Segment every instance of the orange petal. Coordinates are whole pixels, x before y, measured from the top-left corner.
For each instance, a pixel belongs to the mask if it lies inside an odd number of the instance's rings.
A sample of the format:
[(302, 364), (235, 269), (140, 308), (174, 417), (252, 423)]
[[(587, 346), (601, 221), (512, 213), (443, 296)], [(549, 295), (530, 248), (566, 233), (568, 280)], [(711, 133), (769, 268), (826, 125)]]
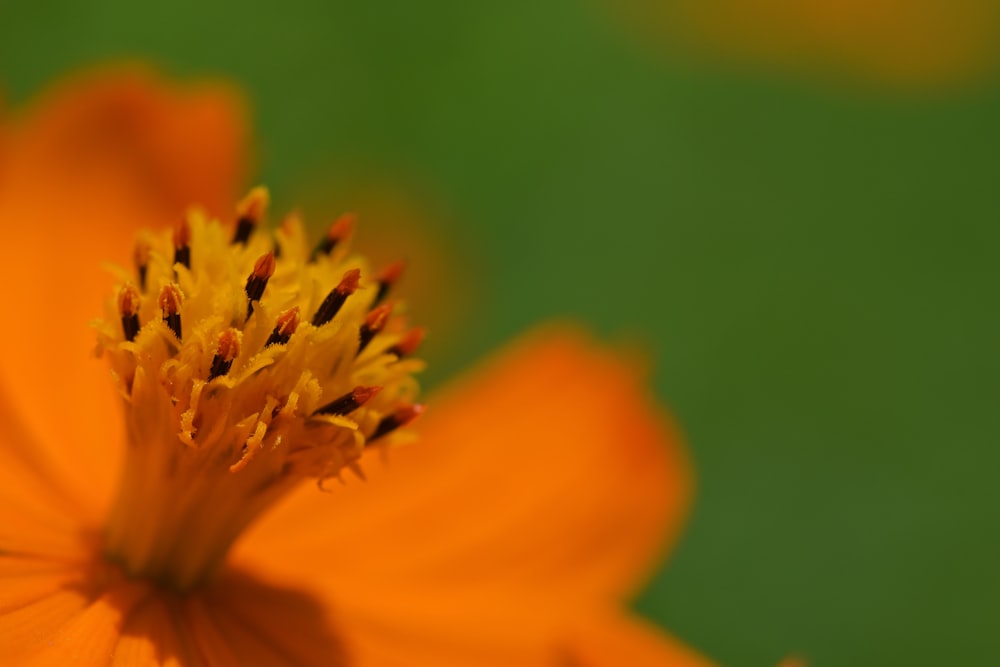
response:
[[(170, 601), (168, 605), (194, 655), (213, 667), (229, 665), (254, 665), (258, 667), (336, 667), (349, 664), (353, 667), (360, 665), (354, 655), (347, 657), (340, 639), (332, 633), (338, 625), (332, 622), (326, 609), (308, 593), (269, 585), (230, 569), (218, 579), (197, 593), (181, 601)], [(421, 663), (409, 661), (403, 664), (412, 665)]]
[(177, 603), (174, 614), (185, 629), (184, 633), (192, 647), (192, 651), (197, 653), (205, 663), (214, 667), (238, 667), (240, 663), (229, 645), (227, 640), (220, 632), (209, 608), (201, 596), (192, 596)]
[(208, 667), (198, 654), (193, 653), (180, 639), (177, 632), (176, 623), (167, 605), (161, 600), (154, 596), (137, 608), (123, 627), (117, 644), (113, 653), (112, 667)]
[[(79, 563), (55, 561), (33, 558), (2, 556), (0, 560), (0, 617), (41, 601), (59, 591), (72, 586), (80, 580), (82, 568)], [(0, 619), (0, 627), (7, 622)], [(0, 649), (0, 656), (5, 654)]]
[(0, 513), (0, 554), (35, 557), (67, 561), (75, 560), (85, 546), (85, 542), (80, 532), (80, 526), (75, 522), (67, 520), (65, 516), (48, 512), (46, 508), (21, 504), (15, 505), (6, 505), (6, 499), (0, 497), (0, 502), (5, 502)]
[[(509, 667), (550, 667), (557, 628), (565, 627), (559, 606), (532, 596), (533, 592), (497, 587), (487, 593), (481, 590), (442, 595), (432, 588), (418, 593), (365, 578), (349, 591), (339, 585), (312, 582), (307, 596), (280, 588), (262, 595), (263, 585), (246, 586), (236, 581), (240, 592), (227, 589), (211, 595), (214, 608), (224, 608), (238, 622), (236, 630), (223, 629), (235, 651), (260, 651), (257, 644), (266, 643), (271, 660), (264, 665), (331, 665), (348, 664), (352, 667)], [(248, 631), (258, 636), (254, 642), (247, 638)]]
[(618, 667), (622, 665), (634, 667), (712, 667), (714, 663), (662, 631), (639, 619), (626, 617), (622, 615), (598, 614), (576, 628), (562, 650), (565, 664), (577, 667)]
[(327, 611), (308, 595), (302, 592), (269, 586), (237, 572), (226, 572), (223, 577), (205, 590), (204, 595), (210, 615), (238, 659), (239, 664), (254, 664), (260, 667), (286, 665), (329, 667), (354, 663), (348, 661), (340, 641), (333, 633), (334, 624), (326, 615)]
[(26, 660), (21, 664), (42, 666), (72, 664), (100, 666), (111, 664), (114, 649), (119, 642), (122, 628), (135, 607), (153, 594), (149, 586), (138, 582), (124, 582), (110, 588), (101, 596), (88, 602), (81, 610), (69, 619), (55, 632), (49, 635), (30, 660)]
[(345, 591), (320, 591), (316, 602), (298, 594), (264, 586), (238, 574), (206, 593), (215, 622), (226, 638), (227, 645), (244, 660), (254, 657), (254, 664), (270, 667), (282, 665), (350, 665), (354, 667), (506, 667), (549, 667), (569, 665), (576, 667), (660, 666), (669, 667), (710, 667), (713, 663), (652, 625), (611, 612), (585, 612), (565, 608), (565, 602), (537, 598), (537, 593), (495, 587), (485, 596), (481, 587), (464, 595), (443, 595), (432, 589), (417, 597), (369, 582), (367, 597), (352, 597), (332, 607)]
[(149, 587), (142, 583), (123, 581), (104, 565), (81, 559), (73, 563), (48, 559), (2, 556), (0, 563), (0, 664), (69, 664), (69, 655), (83, 664), (104, 664), (116, 642), (123, 621), (136, 603), (148, 595)]
[(67, 588), (61, 588), (60, 584), (54, 583), (45, 592), (32, 602), (0, 614), (0, 661), (4, 664), (24, 664), (14, 662), (15, 658), (23, 659), (33, 654), (48, 638), (52, 633), (86, 608), (88, 601), (85, 595), (78, 591)]
[(354, 597), (340, 608), (344, 637), (351, 657), (360, 665), (375, 667), (387, 665), (423, 665), (438, 667), (461, 667), (468, 664), (483, 667), (504, 667), (508, 665), (523, 667), (553, 667), (557, 656), (555, 640), (562, 617), (567, 612), (566, 602), (546, 599), (546, 593), (497, 587), (486, 590), (481, 588), (443, 595), (430, 588), (417, 595), (407, 595), (404, 591), (378, 590), (365, 599)]
[(95, 338), (87, 323), (100, 313), (112, 281), (100, 265), (107, 260), (127, 265), (135, 228), (170, 225), (187, 205), (198, 201), (219, 212), (235, 196), (243, 160), (244, 117), (240, 103), (230, 89), (207, 85), (182, 89), (167, 84), (146, 71), (130, 70), (92, 75), (54, 88), (23, 115), (0, 120), (0, 214), (4, 234), (0, 247), (0, 281), (5, 299), (0, 314), (0, 345), (6, 351), (0, 369), (0, 380), (7, 388), (13, 410), (22, 415), (49, 455), (59, 458), (93, 490), (112, 488), (120, 423), (105, 366), (91, 357)]
[(656, 563), (662, 546), (675, 535), (689, 503), (690, 479), (687, 458), (673, 429), (631, 371), (612, 352), (599, 348), (579, 332), (561, 329), (534, 334), (498, 356), (487, 366), (429, 402), (428, 414), (418, 425), (422, 442), (390, 451), (386, 467), (368, 459), (369, 480), (321, 494), (305, 488), (265, 520), (244, 544), (241, 557), (263, 568), (308, 571), (310, 581), (324, 578), (345, 595), (362, 594), (366, 586), (422, 587), (442, 595), (469, 590), (484, 583), (543, 591), (568, 606), (573, 599), (617, 598), (632, 591)]
[(66, 487), (64, 474), (43, 457), (35, 440), (22, 425), (17, 415), (10, 412), (10, 403), (0, 385), (0, 554), (45, 557), (63, 561), (86, 558), (83, 533), (93, 520)]

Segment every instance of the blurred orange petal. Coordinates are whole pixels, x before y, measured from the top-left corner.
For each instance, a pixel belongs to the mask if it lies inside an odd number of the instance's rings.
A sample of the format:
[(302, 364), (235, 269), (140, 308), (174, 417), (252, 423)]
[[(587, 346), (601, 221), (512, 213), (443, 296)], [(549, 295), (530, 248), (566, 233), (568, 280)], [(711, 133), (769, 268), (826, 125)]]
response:
[[(633, 591), (680, 528), (688, 509), (691, 481), (687, 456), (671, 423), (645, 396), (632, 369), (576, 329), (556, 327), (535, 332), (429, 401), (433, 408), (417, 426), (421, 444), (392, 449), (384, 466), (372, 460), (366, 467), (367, 483), (352, 482), (331, 496), (305, 487), (248, 537), (245, 551), (277, 563), (300, 563), (311, 554), (321, 554), (329, 577), (341, 572), (376, 571), (381, 579), (417, 580), (448, 589), (480, 581), (545, 588), (566, 596), (619, 598)], [(321, 532), (311, 528), (312, 518), (318, 510), (329, 514), (329, 526)]]
[(91, 486), (88, 498), (112, 488), (121, 421), (110, 386), (105, 365), (93, 359), (94, 335), (88, 324), (113, 281), (101, 264), (109, 260), (128, 265), (136, 229), (171, 224), (188, 205), (199, 201), (217, 213), (228, 212), (245, 165), (246, 118), (240, 100), (232, 90), (213, 83), (179, 88), (142, 69), (100, 72), (56, 86), (23, 114), (0, 118), (0, 218), (4, 221), (4, 243), (0, 245), (0, 280), (5, 286), (5, 304), (0, 313), (0, 345), (17, 353), (7, 354), (0, 368), (0, 377), (11, 403), (43, 448), (58, 446), (58, 464)]
[(629, 618), (622, 614), (598, 613), (576, 627), (565, 649), (566, 663), (575, 667), (616, 667), (623, 664), (632, 667), (711, 667), (714, 663), (660, 630), (637, 618)]
[(62, 556), (71, 552), (78, 539), (76, 533), (84, 517), (75, 497), (66, 490), (51, 461), (41, 455), (36, 439), (25, 429), (17, 414), (12, 412), (5, 392), (0, 386), (0, 553), (20, 555), (24, 554)]

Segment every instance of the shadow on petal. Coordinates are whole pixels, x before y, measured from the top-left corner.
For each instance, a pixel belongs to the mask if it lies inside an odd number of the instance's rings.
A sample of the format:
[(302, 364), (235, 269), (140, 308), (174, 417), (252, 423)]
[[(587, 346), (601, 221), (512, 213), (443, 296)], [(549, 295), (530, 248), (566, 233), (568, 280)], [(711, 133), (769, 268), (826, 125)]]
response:
[(81, 664), (135, 665), (139, 664), (285, 667), (294, 665), (338, 667), (350, 663), (327, 610), (306, 591), (272, 585), (241, 571), (225, 571), (213, 582), (187, 595), (166, 589), (147, 581), (124, 577), (118, 567), (96, 556), (73, 563), (54, 563), (34, 558), (10, 559), (2, 573), (19, 576), (24, 583), (12, 597), (6, 589), (0, 601), (0, 625), (0, 660), (5, 664), (66, 664), (83, 659)]

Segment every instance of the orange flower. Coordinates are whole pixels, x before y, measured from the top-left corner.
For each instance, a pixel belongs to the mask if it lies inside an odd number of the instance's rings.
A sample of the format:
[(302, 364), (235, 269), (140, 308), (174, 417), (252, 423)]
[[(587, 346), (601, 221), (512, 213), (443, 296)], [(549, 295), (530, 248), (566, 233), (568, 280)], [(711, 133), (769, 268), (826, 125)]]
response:
[[(304, 268), (293, 262), (304, 246), (295, 225), (286, 228), (280, 257), (260, 252), (270, 237), (253, 231), (235, 246), (221, 240), (220, 226), (196, 214), (166, 235), (142, 237), (138, 260), (149, 272), (115, 293), (99, 262), (129, 258), (136, 227), (170, 228), (190, 201), (224, 214), (244, 162), (242, 113), (232, 93), (216, 88), (178, 90), (136, 72), (92, 79), (56, 92), (27, 115), (0, 124), (0, 258), (5, 288), (2, 336), (0, 456), (0, 664), (112, 665), (706, 665), (705, 659), (619, 609), (679, 527), (691, 488), (686, 459), (675, 434), (627, 366), (571, 328), (548, 329), (530, 336), (430, 401), (432, 409), (418, 425), (420, 444), (392, 449), (364, 445), (408, 417), (416, 362), (397, 362), (386, 351), (406, 339), (393, 308), (367, 313), (378, 286), (349, 269), (318, 317), (278, 309), (287, 303), (319, 305), (324, 295), (308, 280), (360, 266), (337, 252)], [(86, 326), (103, 294), (118, 309), (97, 332), (115, 373), (120, 393), (111, 390), (105, 363), (93, 361), (93, 331)], [(368, 478), (322, 493), (309, 483), (286, 489), (292, 479), (331, 475), (360, 464)], [(266, 200), (257, 190), (241, 206), (242, 217), (259, 219)], [(335, 392), (369, 376), (382, 388)], [(358, 330), (369, 346), (356, 356)], [(231, 543), (259, 512), (259, 521)]]

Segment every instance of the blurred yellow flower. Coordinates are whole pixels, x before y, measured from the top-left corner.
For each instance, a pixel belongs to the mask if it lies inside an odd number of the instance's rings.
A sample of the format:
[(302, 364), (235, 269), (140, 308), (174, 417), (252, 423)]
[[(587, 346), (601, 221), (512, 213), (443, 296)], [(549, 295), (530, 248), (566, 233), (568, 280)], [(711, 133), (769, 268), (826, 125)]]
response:
[(781, 71), (790, 71), (814, 78), (905, 88), (932, 88), (980, 81), (996, 74), (1000, 58), (1000, 7), (992, 0), (726, 0), (711, 2), (698, 0), (630, 0), (614, 10), (630, 13), (637, 29), (647, 30), (659, 45), (706, 58), (742, 63), (750, 67), (762, 65)]
[[(259, 189), (240, 204), (238, 226), (226, 229), (198, 213), (176, 222), (189, 203), (198, 202), (214, 216), (225, 215), (244, 165), (245, 124), (237, 96), (215, 85), (181, 90), (136, 71), (97, 76), (55, 91), (26, 115), (0, 122), (0, 215), (6, 235), (0, 254), (5, 290), (0, 340), (8, 352), (0, 366), (0, 577), (0, 664), (111, 665), (480, 665), (707, 665), (705, 659), (622, 610), (622, 605), (676, 535), (688, 505), (691, 484), (687, 458), (676, 434), (628, 365), (572, 328), (552, 328), (530, 335), (430, 401), (432, 409), (417, 426), (421, 444), (393, 450), (386, 465), (368, 445), (412, 417), (413, 386), (404, 326), (389, 307), (369, 310), (381, 291), (364, 266), (334, 250), (311, 265), (302, 227), (291, 221), (276, 232), (277, 245), (255, 228), (266, 199)], [(92, 360), (93, 333), (86, 325), (102, 295), (117, 294), (111, 315), (98, 329), (102, 351), (111, 359), (119, 391), (110, 390), (105, 365)], [(300, 479), (324, 477), (360, 465), (369, 480), (322, 493)], [(130, 276), (105, 277), (98, 263), (132, 257), (138, 261)], [(142, 239), (133, 247), (136, 228), (175, 229)]]

